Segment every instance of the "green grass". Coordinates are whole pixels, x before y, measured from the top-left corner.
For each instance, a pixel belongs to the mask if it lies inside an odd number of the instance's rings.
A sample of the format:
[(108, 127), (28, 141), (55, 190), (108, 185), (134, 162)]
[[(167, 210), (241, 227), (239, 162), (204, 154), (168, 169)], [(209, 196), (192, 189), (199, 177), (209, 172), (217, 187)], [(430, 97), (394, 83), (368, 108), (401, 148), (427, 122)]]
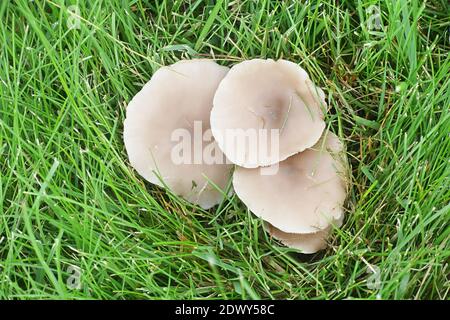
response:
[[(449, 259), (450, 255), (450, 6), (446, 0), (356, 1), (295, 1), (161, 1), (79, 0), (80, 29), (68, 29), (69, 16), (65, 7), (76, 2), (57, 0), (1, 0), (0, 11), (0, 298), (67, 298), (71, 299), (178, 298), (267, 298), (310, 299), (351, 298), (450, 299)], [(287, 59), (301, 64), (325, 91), (330, 107), (327, 122), (346, 141), (353, 174), (347, 216), (342, 228), (332, 236), (326, 253), (307, 259), (279, 245), (262, 232), (261, 224), (234, 195), (212, 210), (203, 211), (145, 182), (129, 165), (121, 136), (126, 105), (159, 66), (192, 57), (210, 57), (229, 67), (241, 60), (258, 57)], [(369, 30), (366, 23), (370, 4), (379, 5), (384, 30)], [(72, 274), (70, 266), (81, 268), (81, 289), (66, 285)], [(367, 265), (379, 268), (380, 286), (376, 285)]]

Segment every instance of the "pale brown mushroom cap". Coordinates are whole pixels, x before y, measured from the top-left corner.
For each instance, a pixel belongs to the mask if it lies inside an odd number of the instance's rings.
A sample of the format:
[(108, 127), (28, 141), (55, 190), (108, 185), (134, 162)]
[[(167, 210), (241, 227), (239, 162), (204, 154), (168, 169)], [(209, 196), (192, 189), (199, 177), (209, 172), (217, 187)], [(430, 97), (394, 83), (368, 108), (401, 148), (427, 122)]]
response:
[[(325, 96), (322, 90), (314, 85), (305, 70), (294, 63), (284, 60), (272, 60), (255, 59), (242, 62), (232, 67), (227, 75), (220, 84), (214, 98), (214, 106), (211, 113), (211, 126), (213, 134), (227, 158), (237, 165), (249, 168), (272, 165), (308, 148), (312, 147), (319, 139), (325, 127), (323, 116), (326, 107)], [(242, 152), (237, 151), (234, 145), (226, 141), (226, 131), (237, 129), (272, 129), (279, 130), (279, 150), (270, 154), (269, 158), (256, 157), (250, 146), (245, 147), (244, 158)], [(267, 143), (263, 143), (270, 151), (270, 138)], [(259, 147), (258, 152), (264, 153)]]
[(343, 224), (344, 213), (342, 216), (331, 225), (322, 230), (318, 231), (314, 233), (287, 233), (282, 231), (270, 224), (266, 222), (264, 223), (264, 227), (267, 232), (274, 238), (278, 240), (283, 244), (288, 247), (293, 248), (300, 250), (305, 254), (311, 254), (323, 249), (327, 248), (327, 241), (333, 229), (333, 227), (338, 228)]
[(325, 132), (324, 136), (314, 147), (293, 156), (281, 162), (277, 173), (273, 175), (260, 175), (260, 168), (252, 169), (237, 167), (233, 176), (233, 184), (235, 192), (253, 213), (282, 231), (289, 233), (313, 233), (327, 228), (332, 221), (337, 220), (344, 214), (343, 205), (346, 197), (347, 189), (346, 184), (345, 155), (342, 144), (336, 136), (330, 132)]
[[(231, 166), (226, 164), (175, 164), (171, 158), (171, 151), (178, 142), (171, 139), (172, 133), (177, 129), (187, 129), (194, 141), (194, 121), (202, 121), (203, 132), (210, 128), (210, 114), (214, 94), (219, 83), (229, 70), (225, 67), (220, 66), (211, 60), (202, 59), (180, 61), (170, 66), (161, 68), (155, 72), (151, 79), (131, 101), (126, 109), (126, 119), (124, 123), (124, 141), (131, 165), (135, 168), (140, 175), (153, 184), (163, 186), (158, 175), (162, 178), (163, 182), (176, 194), (206, 209), (218, 204), (224, 197), (208, 181), (205, 176), (222, 189), (226, 187), (230, 174)], [(203, 141), (203, 149), (208, 145)]]

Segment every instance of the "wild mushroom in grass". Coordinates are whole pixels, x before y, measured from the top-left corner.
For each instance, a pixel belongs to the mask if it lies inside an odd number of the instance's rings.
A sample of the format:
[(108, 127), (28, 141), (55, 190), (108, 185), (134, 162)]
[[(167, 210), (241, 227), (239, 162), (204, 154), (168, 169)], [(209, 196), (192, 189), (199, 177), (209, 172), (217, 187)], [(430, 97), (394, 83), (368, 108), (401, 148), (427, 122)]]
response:
[[(308, 148), (312, 147), (319, 139), (325, 127), (323, 116), (325, 109), (324, 92), (313, 84), (305, 70), (294, 63), (284, 60), (272, 60), (254, 59), (242, 62), (232, 67), (227, 75), (220, 84), (214, 98), (214, 106), (211, 113), (211, 126), (212, 132), (222, 150), (230, 161), (240, 166), (248, 168), (272, 165)], [(246, 144), (242, 149), (236, 148), (236, 144), (232, 143), (227, 138), (227, 132), (231, 130), (276, 130), (279, 134), (279, 148), (271, 149), (269, 138), (262, 142), (259, 136), (255, 143)], [(266, 151), (271, 154), (265, 158), (260, 156)]]
[(278, 240), (283, 244), (289, 247), (301, 250), (302, 253), (307, 254), (311, 254), (326, 248), (328, 239), (334, 228), (338, 228), (342, 225), (344, 218), (344, 213), (338, 220), (332, 221), (334, 222), (324, 229), (313, 233), (286, 233), (275, 227), (269, 223), (265, 222), (264, 225), (264, 229), (274, 238)]
[[(344, 211), (343, 207), (347, 192), (347, 170), (346, 159), (342, 144), (333, 133), (326, 131), (323, 136), (314, 146), (279, 163), (278, 173), (271, 175), (261, 175), (259, 168), (253, 169), (236, 167), (233, 177), (233, 185), (236, 194), (254, 214), (269, 223), (282, 233), (272, 232), (274, 236), (279, 238), (287, 244), (292, 243), (292, 238), (288, 241), (283, 233), (294, 234), (307, 234), (308, 237), (319, 232), (321, 237), (325, 235), (331, 223), (336, 223), (343, 219)], [(318, 249), (321, 245), (315, 245)]]
[[(124, 126), (124, 141), (131, 165), (148, 181), (159, 186), (167, 186), (176, 194), (195, 204), (207, 209), (217, 204), (222, 200), (223, 194), (215, 188), (225, 189), (230, 175), (231, 166), (227, 164), (213, 163), (207, 163), (201, 158), (204, 149), (214, 147), (215, 142), (205, 143), (202, 133), (210, 129), (210, 113), (212, 106), (214, 94), (219, 83), (228, 72), (228, 68), (218, 65), (214, 61), (205, 59), (196, 59), (180, 61), (168, 67), (163, 67), (156, 71), (151, 79), (131, 101), (127, 108)], [(174, 132), (187, 132), (192, 139), (187, 150), (181, 150), (181, 153), (192, 152), (191, 162), (181, 163), (173, 160), (173, 152), (179, 143), (173, 136)], [(194, 132), (195, 127), (200, 130), (200, 134)], [(214, 148), (219, 152), (220, 148)]]

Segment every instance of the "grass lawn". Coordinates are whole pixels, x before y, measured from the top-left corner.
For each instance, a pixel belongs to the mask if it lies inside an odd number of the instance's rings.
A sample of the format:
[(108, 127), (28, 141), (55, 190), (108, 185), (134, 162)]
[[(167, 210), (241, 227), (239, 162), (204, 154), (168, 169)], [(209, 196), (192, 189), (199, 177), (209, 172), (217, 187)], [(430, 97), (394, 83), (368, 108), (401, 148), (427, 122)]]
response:
[[(345, 1), (321, 0), (314, 1), (224, 0), (215, 1), (117, 0), (81, 1), (68, 12), (67, 7), (77, 1), (47, 0), (1, 0), (0, 5), (0, 298), (134, 299), (144, 298), (171, 299), (209, 298), (326, 299), (358, 298), (371, 299), (450, 299), (450, 202), (450, 6), (447, 0)], [(326, 117), (333, 131), (346, 141), (353, 176), (344, 225), (332, 237), (325, 253), (306, 257), (280, 245), (263, 232), (260, 220), (251, 214), (235, 195), (207, 212), (145, 182), (129, 165), (122, 138), (126, 105), (159, 66), (194, 57), (213, 58), (227, 67), (247, 58), (284, 58), (300, 64), (324, 91), (332, 111)]]

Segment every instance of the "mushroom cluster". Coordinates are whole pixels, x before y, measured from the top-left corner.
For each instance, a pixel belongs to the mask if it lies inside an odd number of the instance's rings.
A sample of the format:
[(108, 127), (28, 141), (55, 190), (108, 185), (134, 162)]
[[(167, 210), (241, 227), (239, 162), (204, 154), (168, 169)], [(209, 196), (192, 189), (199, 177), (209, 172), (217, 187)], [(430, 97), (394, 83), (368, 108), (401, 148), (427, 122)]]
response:
[[(313, 253), (326, 247), (327, 239), (333, 228), (341, 226), (344, 218), (344, 203), (348, 189), (347, 163), (344, 146), (335, 134), (325, 128), (324, 115), (327, 111), (324, 92), (313, 84), (305, 70), (293, 63), (285, 60), (255, 59), (239, 63), (229, 69), (207, 59), (184, 60), (159, 69), (128, 105), (124, 129), (124, 142), (132, 166), (149, 182), (171, 189), (174, 193), (195, 204), (207, 209), (223, 201), (226, 194), (225, 190), (231, 175), (234, 191), (252, 213), (264, 220), (264, 228), (271, 236), (287, 246), (299, 249), (303, 253)], [(180, 150), (180, 144), (174, 141), (174, 133), (181, 130), (192, 137)], [(180, 163), (174, 160), (174, 150), (184, 159), (193, 160)], [(204, 158), (206, 151), (210, 151), (215, 162)], [(210, 144), (204, 145), (206, 139)]]

